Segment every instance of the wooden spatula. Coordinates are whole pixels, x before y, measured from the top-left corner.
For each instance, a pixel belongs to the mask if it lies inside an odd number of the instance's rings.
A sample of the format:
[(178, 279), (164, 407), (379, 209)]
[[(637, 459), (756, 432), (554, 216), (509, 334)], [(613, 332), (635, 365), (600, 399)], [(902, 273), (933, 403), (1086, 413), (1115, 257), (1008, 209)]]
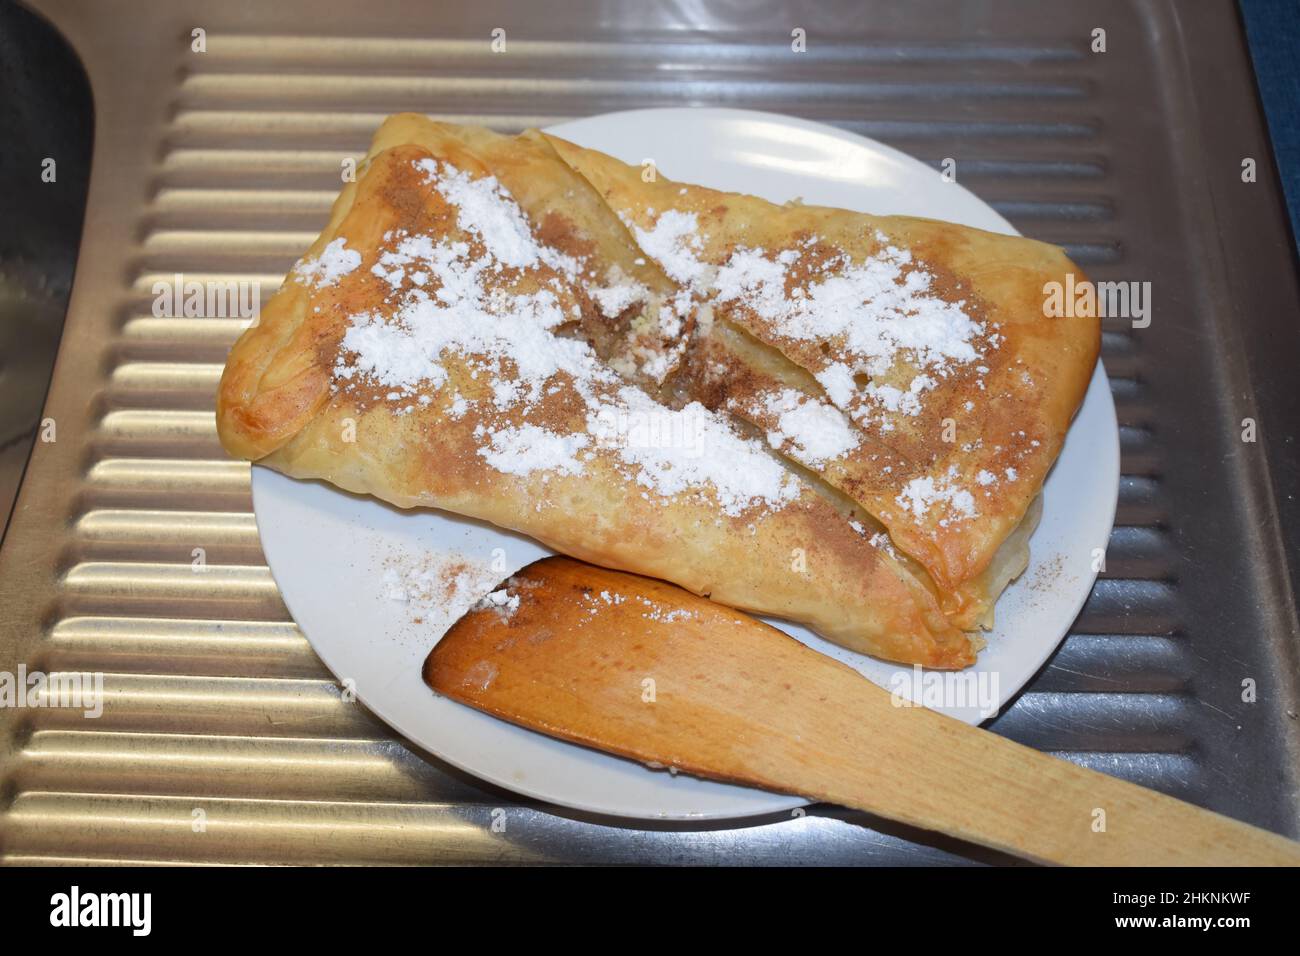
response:
[(566, 558), (548, 558), (527, 567), (450, 629), (426, 660), (424, 678), (435, 691), (523, 726), (642, 762), (852, 807), (1041, 862), (1089, 865), (1223, 865), (1300, 864), (1300, 843), (1046, 755), (921, 707), (897, 706), (892, 696), (840, 663), (809, 649), (772, 627), (666, 583), (599, 568)]

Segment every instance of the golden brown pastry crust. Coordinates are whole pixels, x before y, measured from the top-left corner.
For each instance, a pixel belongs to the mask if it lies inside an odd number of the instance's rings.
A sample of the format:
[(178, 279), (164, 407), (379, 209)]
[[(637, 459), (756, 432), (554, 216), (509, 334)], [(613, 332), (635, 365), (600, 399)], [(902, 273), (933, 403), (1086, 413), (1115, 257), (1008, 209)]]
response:
[[(676, 496), (647, 491), (615, 453), (594, 445), (580, 475), (558, 472), (504, 473), (485, 462), (480, 415), (452, 412), (456, 398), (482, 399), (487, 384), (463, 357), (443, 355), (446, 381), (424, 391), (425, 406), (390, 398), (376, 388), (340, 387), (334, 372), (351, 315), (391, 311), (389, 289), (370, 271), (390, 235), (405, 233), (476, 241), (457, 227), (456, 210), (427, 187), (413, 164), (437, 159), (478, 180), (503, 167), (512, 151), (495, 143), (491, 170), (461, 135), (421, 117), (403, 115), (384, 123), (355, 183), (344, 187), (327, 226), (303, 260), (314, 261), (336, 239), (361, 255), (361, 265), (330, 285), (316, 286), (293, 274), (231, 351), (218, 395), (217, 428), (230, 453), (264, 463), (294, 477), (323, 479), (349, 491), (373, 495), (400, 507), (437, 507), (520, 531), (558, 550), (598, 564), (663, 578), (733, 606), (802, 622), (848, 648), (894, 660), (952, 669), (972, 663), (979, 642), (951, 625), (926, 586), (804, 482), (782, 507), (727, 511), (704, 489)], [(558, 387), (532, 409), (512, 408), (490, 426), (533, 424), (581, 435), (589, 425), (571, 389)], [(554, 288), (566, 313), (590, 313), (590, 298), (543, 265), (502, 278), (514, 292)], [(548, 168), (532, 144), (524, 173), (563, 183), (570, 174), (562, 162)], [(549, 189), (539, 185), (531, 204), (546, 204)], [(592, 237), (570, 236), (567, 253)], [(591, 386), (612, 396), (614, 385)]]

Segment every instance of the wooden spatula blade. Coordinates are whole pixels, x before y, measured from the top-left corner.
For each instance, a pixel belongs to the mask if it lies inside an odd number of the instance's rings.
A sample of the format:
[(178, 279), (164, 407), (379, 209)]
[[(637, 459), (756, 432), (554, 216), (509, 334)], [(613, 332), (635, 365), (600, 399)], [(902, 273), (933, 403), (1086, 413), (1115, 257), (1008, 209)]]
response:
[[(486, 606), (468, 613), (447, 632), (425, 662), (425, 681), (436, 691), (510, 721), (566, 739), (637, 760), (706, 776), (755, 783), (755, 763), (746, 747), (761, 749), (761, 728), (726, 702), (731, 667), (740, 666), (746, 689), (757, 705), (775, 714), (789, 709), (794, 689), (761, 679), (774, 650), (778, 657), (807, 650), (773, 628), (663, 582), (609, 571), (564, 558), (549, 558), (516, 573), (508, 590), (518, 607)], [(718, 652), (742, 653), (752, 647), (751, 662), (732, 660), (720, 667)], [(719, 630), (734, 631), (733, 640), (717, 644)]]
[(425, 662), (424, 679), (435, 691), (517, 724), (648, 764), (841, 804), (1036, 860), (1055, 863), (1203, 865), (1300, 864), (1300, 844), (1128, 783), (1058, 760), (923, 708), (902, 706), (850, 668), (803, 646), (775, 628), (663, 582), (586, 565), (568, 558), (548, 558), (516, 573), (499, 599), (467, 614), (446, 633)]

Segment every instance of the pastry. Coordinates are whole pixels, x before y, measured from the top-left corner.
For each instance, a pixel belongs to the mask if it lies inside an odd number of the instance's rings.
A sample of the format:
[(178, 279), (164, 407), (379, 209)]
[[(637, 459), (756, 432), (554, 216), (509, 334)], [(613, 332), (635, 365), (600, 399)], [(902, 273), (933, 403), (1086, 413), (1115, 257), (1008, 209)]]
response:
[(218, 395), (216, 426), (227, 450), (296, 477), (320, 480), (406, 508), (433, 507), (491, 522), (593, 563), (661, 578), (736, 607), (799, 621), (851, 649), (898, 661), (948, 668), (970, 665), (981, 642), (945, 617), (931, 582), (892, 548), (879, 525), (756, 439), (738, 433), (724, 414), (692, 401), (668, 405), (656, 393), (677, 378), (694, 330), (680, 284), (668, 283), (590, 186), (535, 135), (508, 140), (407, 115), (391, 118), (379, 131), (355, 182), (345, 186), (323, 232), (231, 351)]

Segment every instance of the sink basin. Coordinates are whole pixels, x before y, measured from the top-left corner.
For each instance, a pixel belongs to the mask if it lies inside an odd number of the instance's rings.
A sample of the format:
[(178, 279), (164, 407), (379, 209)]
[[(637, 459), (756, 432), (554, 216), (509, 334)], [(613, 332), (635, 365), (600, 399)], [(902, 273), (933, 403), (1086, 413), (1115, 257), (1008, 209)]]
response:
[(39, 16), (16, 4), (0, 1), (0, 141), (0, 221), (5, 227), (0, 232), (0, 523), (2, 539), (31, 449), (40, 431), (40, 419), (65, 317), (86, 206), (93, 132), (93, 110), (89, 83), (80, 61), (55, 29)]

